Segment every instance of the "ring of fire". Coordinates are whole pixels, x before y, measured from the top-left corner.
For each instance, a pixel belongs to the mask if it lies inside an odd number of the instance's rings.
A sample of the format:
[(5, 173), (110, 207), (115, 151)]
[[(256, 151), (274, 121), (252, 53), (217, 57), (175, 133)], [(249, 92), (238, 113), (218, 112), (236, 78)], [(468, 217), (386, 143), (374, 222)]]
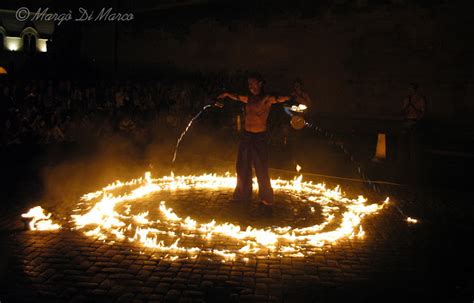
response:
[[(323, 183), (304, 182), (301, 175), (293, 180), (272, 180), (272, 185), (275, 191), (282, 191), (299, 199), (310, 206), (319, 204), (324, 219), (323, 223), (301, 228), (295, 228), (288, 226), (257, 228), (248, 226), (244, 229), (237, 225), (226, 222), (217, 222), (215, 219), (201, 224), (191, 217), (181, 218), (161, 200), (158, 210), (161, 216), (159, 220), (148, 219), (149, 211), (130, 215), (130, 203), (136, 203), (153, 194), (165, 191), (178, 191), (194, 189), (219, 190), (232, 189), (235, 185), (235, 178), (228, 174), (221, 176), (208, 174), (197, 176), (165, 176), (154, 180), (148, 171), (144, 177), (125, 182), (117, 181), (97, 191), (83, 195), (71, 218), (75, 229), (82, 231), (85, 235), (105, 241), (128, 241), (138, 243), (142, 246), (164, 254), (163, 258), (174, 260), (180, 257), (195, 258), (201, 253), (209, 253), (220, 256), (227, 260), (234, 260), (238, 257), (248, 261), (248, 256), (267, 254), (282, 256), (302, 257), (323, 246), (328, 243), (333, 243), (344, 238), (364, 237), (361, 221), (364, 216), (376, 213), (388, 204), (388, 198), (381, 204), (371, 204), (362, 196), (352, 199), (344, 196), (339, 186), (329, 190)], [(60, 225), (53, 223), (50, 218), (51, 214), (46, 215), (41, 207), (35, 207), (22, 217), (31, 218), (30, 227), (36, 230), (48, 230), (59, 229)], [(211, 247), (211, 243), (214, 237), (220, 237), (237, 242), (230, 248)], [(195, 246), (180, 245), (184, 238), (201, 238), (204, 244), (199, 247)], [(121, 213), (117, 208), (125, 206), (125, 210)], [(340, 220), (337, 227), (328, 229)]]

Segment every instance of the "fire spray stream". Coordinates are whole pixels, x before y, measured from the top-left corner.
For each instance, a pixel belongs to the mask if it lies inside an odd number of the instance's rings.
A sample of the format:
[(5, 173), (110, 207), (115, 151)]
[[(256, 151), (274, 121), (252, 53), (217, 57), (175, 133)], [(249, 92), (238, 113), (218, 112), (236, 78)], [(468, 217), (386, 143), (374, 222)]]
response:
[[(347, 149), (344, 143), (336, 141), (334, 134), (322, 128), (313, 122), (306, 122), (302, 115), (306, 109), (305, 105), (299, 104), (301, 105), (285, 106), (284, 108), (284, 112), (291, 117), (290, 123), (293, 128), (298, 130), (307, 127), (305, 128), (311, 129), (317, 132), (330, 142), (332, 146), (337, 146), (345, 155), (349, 156), (352, 163), (357, 167), (357, 171), (359, 175), (362, 180), (369, 184), (371, 189), (378, 194), (382, 194), (380, 188), (373, 181), (369, 179), (362, 168), (361, 164), (355, 160), (355, 158), (351, 152)], [(401, 209), (398, 205), (394, 204), (394, 205), (398, 211), (405, 219), (409, 223), (416, 223), (419, 221), (406, 215)]]
[(187, 132), (190, 128), (193, 123), (204, 111), (213, 106), (213, 104), (210, 104), (206, 105), (192, 118), (185, 129), (181, 134), (177, 141), (172, 161), (173, 165), (176, 159), (177, 153), (180, 143), (184, 137)]

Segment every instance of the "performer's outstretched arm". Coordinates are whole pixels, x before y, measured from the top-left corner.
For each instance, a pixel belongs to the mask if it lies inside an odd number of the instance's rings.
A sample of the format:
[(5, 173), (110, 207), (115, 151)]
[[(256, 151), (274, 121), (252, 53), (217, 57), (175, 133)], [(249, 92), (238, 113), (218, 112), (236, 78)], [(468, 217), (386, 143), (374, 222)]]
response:
[(271, 96), (269, 97), (271, 101), (272, 104), (278, 103), (282, 103), (290, 101), (294, 99), (294, 96), (290, 96), (292, 95), (288, 96)]
[(225, 92), (218, 96), (217, 99), (220, 99), (229, 98), (233, 100), (238, 101), (245, 103), (249, 102), (248, 101), (248, 97), (246, 96), (236, 94), (232, 93)]

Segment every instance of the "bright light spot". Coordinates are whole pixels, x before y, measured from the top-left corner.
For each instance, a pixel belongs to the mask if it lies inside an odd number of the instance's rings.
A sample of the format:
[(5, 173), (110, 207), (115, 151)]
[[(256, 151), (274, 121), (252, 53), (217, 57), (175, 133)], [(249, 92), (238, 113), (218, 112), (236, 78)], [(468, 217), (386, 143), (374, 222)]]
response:
[(13, 51), (18, 51), (21, 47), (22, 43), (22, 39), (18, 37), (5, 36), (5, 45), (8, 50)]
[(47, 41), (49, 40), (45, 39), (38, 39), (37, 43), (37, 47), (38, 51), (43, 52), (47, 52)]

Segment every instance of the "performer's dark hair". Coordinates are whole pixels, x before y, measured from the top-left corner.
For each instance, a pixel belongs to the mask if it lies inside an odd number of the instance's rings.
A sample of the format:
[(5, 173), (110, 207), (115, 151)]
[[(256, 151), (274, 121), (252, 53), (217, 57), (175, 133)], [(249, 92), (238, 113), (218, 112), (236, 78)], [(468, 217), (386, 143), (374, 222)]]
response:
[(262, 84), (265, 84), (265, 81), (263, 77), (260, 73), (256, 72), (251, 72), (247, 74), (247, 79), (255, 79), (260, 82), (262, 82)]
[(419, 84), (415, 82), (411, 82), (410, 85), (415, 91), (418, 90), (419, 86)]

